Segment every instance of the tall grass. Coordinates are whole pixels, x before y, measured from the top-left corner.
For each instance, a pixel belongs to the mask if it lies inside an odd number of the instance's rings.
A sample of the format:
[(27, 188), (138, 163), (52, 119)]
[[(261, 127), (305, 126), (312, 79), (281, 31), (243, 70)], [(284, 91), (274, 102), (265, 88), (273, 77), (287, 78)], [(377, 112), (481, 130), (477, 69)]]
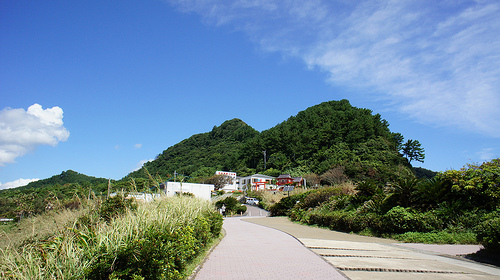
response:
[(131, 279), (135, 278), (182, 279), (185, 275), (185, 266), (209, 241), (221, 232), (222, 218), (215, 211), (210, 202), (188, 197), (176, 197), (156, 201), (151, 203), (140, 204), (136, 211), (130, 211), (108, 222), (99, 219), (92, 206), (70, 226), (53, 234), (50, 238), (39, 240), (32, 240), (17, 250), (0, 250), (0, 274), (1, 278), (14, 279), (100, 279), (104, 278)]
[(85, 208), (81, 208), (76, 210), (66, 209), (55, 211), (46, 212), (46, 213), (28, 218), (25, 218), (17, 222), (4, 225), (0, 228), (0, 249), (8, 249), (17, 247), (28, 240), (42, 239), (54, 234), (56, 232), (63, 230), (85, 212)]

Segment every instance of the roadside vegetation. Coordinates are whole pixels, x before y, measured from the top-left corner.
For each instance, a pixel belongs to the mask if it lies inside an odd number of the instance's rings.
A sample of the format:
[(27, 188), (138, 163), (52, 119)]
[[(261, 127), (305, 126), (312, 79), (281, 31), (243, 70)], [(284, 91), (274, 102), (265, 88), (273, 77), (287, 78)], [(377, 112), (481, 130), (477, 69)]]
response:
[[(5, 279), (184, 279), (192, 272), (186, 270), (189, 264), (206, 249), (213, 239), (219, 237), (222, 226), (222, 217), (209, 202), (190, 197), (178, 197), (162, 199), (149, 203), (137, 203), (133, 200), (118, 195), (103, 201), (96, 199), (85, 202), (85, 207), (75, 212), (64, 211), (35, 217), (33, 221), (26, 219), (22, 222), (33, 225), (33, 232), (23, 240), (18, 239), (2, 246), (0, 253), (0, 278)], [(53, 231), (37, 232), (38, 228), (50, 228), (52, 224)], [(35, 223), (45, 223), (48, 225), (39, 225)]]
[(340, 231), (391, 238), (407, 242), (454, 244), (481, 244), (490, 251), (500, 251), (500, 158), (479, 165), (471, 164), (459, 170), (451, 170), (440, 173), (432, 179), (417, 179), (411, 172), (391, 183), (385, 184), (375, 181), (369, 180), (353, 184), (340, 183), (330, 187), (326, 187), (287, 196), (268, 208), (273, 216), (286, 215), (295, 221)]

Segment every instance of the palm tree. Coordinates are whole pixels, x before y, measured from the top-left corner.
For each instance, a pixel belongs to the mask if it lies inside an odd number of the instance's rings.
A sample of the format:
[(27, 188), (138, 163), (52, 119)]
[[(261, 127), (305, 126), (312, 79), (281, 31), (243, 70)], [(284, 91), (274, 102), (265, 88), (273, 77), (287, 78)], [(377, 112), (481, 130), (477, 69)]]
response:
[(441, 202), (442, 203), (444, 201), (449, 190), (448, 190), (447, 186), (443, 180), (437, 176), (435, 177), (424, 181), (417, 187), (416, 196), (420, 208), (425, 209), (437, 208)]
[(397, 203), (401, 206), (406, 208), (410, 206), (414, 201), (415, 197), (415, 193), (419, 184), (421, 180), (416, 178), (410, 177), (404, 177), (396, 182), (392, 187), (391, 194), (397, 198)]

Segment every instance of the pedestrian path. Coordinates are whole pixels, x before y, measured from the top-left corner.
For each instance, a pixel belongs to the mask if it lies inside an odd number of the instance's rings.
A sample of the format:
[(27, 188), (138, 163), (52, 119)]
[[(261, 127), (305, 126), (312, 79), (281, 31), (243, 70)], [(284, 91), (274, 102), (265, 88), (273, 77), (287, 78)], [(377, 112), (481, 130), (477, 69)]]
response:
[[(305, 247), (295, 238), (281, 231), (272, 228), (243, 221), (241, 217), (225, 218), (223, 225), (226, 235), (208, 257), (195, 277), (196, 280), (207, 280), (212, 279), (223, 280), (239, 279), (237, 280), (253, 279), (346, 279), (337, 269), (319, 256)], [(244, 220), (251, 220), (256, 218), (247, 218)]]
[(448, 256), (449, 253), (456, 255), (467, 254), (479, 248), (475, 246), (460, 245), (456, 246), (450, 245), (407, 244), (397, 243), (393, 240), (362, 236), (338, 232), (325, 229), (301, 225), (291, 222), (285, 217), (267, 218), (246, 219), (246, 221), (274, 228), (288, 233), (300, 240), (302, 244), (332, 264), (350, 279), (363, 280), (381, 279), (385, 280), (398, 279), (406, 280), (417, 279), (500, 279), (500, 269), (492, 266), (485, 265), (459, 258)]

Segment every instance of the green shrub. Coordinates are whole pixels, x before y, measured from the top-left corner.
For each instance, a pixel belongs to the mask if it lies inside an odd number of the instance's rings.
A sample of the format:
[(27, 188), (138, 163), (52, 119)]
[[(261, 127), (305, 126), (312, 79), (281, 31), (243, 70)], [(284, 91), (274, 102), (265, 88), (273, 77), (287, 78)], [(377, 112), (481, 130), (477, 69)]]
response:
[(326, 188), (311, 192), (306, 196), (304, 197), (302, 201), (295, 206), (303, 209), (314, 208), (329, 200), (332, 196), (335, 196), (340, 194), (340, 189), (336, 188)]
[(219, 209), (221, 209), (223, 205), (226, 207), (225, 210), (226, 213), (236, 213), (241, 214), (245, 212), (246, 210), (246, 206), (242, 206), (235, 197), (228, 197), (223, 200), (221, 200), (217, 201), (215, 205)]
[(230, 209), (234, 209), (238, 203), (238, 201), (233, 197), (226, 197), (225, 199), (217, 201), (215, 205), (219, 210), (223, 205), (226, 207), (226, 211), (229, 211)]
[(109, 222), (110, 220), (126, 213), (127, 209), (136, 210), (138, 206), (133, 198), (129, 199), (126, 198), (126, 196), (118, 195), (108, 198), (104, 200), (100, 207), (99, 212), (100, 217)]
[(310, 192), (306, 192), (289, 196), (282, 199), (277, 203), (276, 203), (270, 207), (269, 206), (270, 215), (273, 216), (284, 216), (288, 215), (290, 210), (299, 202), (306, 197), (309, 193), (314, 192), (312, 191), (308, 191)]
[(121, 219), (115, 219), (109, 226), (114, 230), (97, 235), (95, 244), (100, 244), (97, 248), (92, 261), (86, 270), (86, 279), (109, 279), (113, 278), (126, 279), (132, 279), (140, 276), (146, 279), (184, 279), (187, 265), (206, 245), (211, 239), (218, 236), (221, 230), (222, 218), (208, 203), (202, 202), (194, 198), (184, 197), (178, 197), (156, 202), (141, 208), (136, 215), (129, 215)]
[(238, 205), (235, 210), (236, 213), (238, 214), (242, 214), (246, 212), (247, 211), (247, 207), (244, 205)]
[[(377, 215), (372, 213), (360, 214), (354, 211), (334, 211), (314, 210), (312, 211), (304, 211), (301, 221), (312, 225), (316, 225), (330, 228), (331, 230), (335, 230), (345, 232), (358, 232), (363, 230), (367, 228), (373, 227), (376, 220)], [(293, 212), (294, 214), (296, 210), (294, 208)]]
[(443, 228), (443, 222), (432, 212), (423, 213), (414, 211), (410, 208), (405, 208), (398, 206), (393, 208), (381, 217), (377, 230), (381, 232), (390, 233), (402, 233), (415, 231), (416, 232), (428, 232)]
[(393, 239), (409, 243), (415, 243), (438, 244), (477, 244), (476, 235), (473, 231), (469, 230), (458, 232), (452, 232), (448, 230), (441, 230), (443, 231), (423, 232), (408, 232), (401, 234), (396, 234), (388, 236)]
[(477, 240), (488, 250), (493, 251), (500, 252), (500, 218), (495, 218), (484, 221), (475, 228), (475, 232), (477, 233)]
[(220, 235), (222, 229), (223, 221), (222, 217), (220, 213), (215, 211), (205, 211), (205, 216), (209, 222), (210, 232), (211, 232), (213, 237), (216, 237)]
[(186, 267), (206, 246), (214, 238), (219, 236), (222, 226), (222, 218), (210, 202), (188, 197), (173, 197), (139, 205), (134, 212), (128, 211), (123, 215), (119, 215), (106, 222), (97, 213), (94, 215), (88, 214), (77, 222), (74, 227), (65, 229), (44, 240), (33, 241), (19, 250), (4, 251), (0, 263), (0, 271), (14, 279), (183, 279), (186, 275)]
[(352, 196), (350, 195), (343, 194), (339, 195), (330, 197), (329, 201), (323, 204), (323, 208), (327, 209), (331, 211), (340, 210), (345, 210), (351, 205), (350, 203)]
[(132, 240), (128, 243), (121, 246), (116, 250), (110, 251), (105, 247), (101, 247), (97, 258), (89, 268), (86, 274), (87, 279), (108, 279), (112, 278), (127, 279), (131, 279), (135, 275), (139, 275), (147, 279), (183, 279), (183, 271), (188, 261), (192, 259), (197, 252), (196, 241), (192, 226), (183, 226), (179, 227), (173, 232), (163, 231), (159, 225), (153, 225), (144, 232), (141, 238)]

